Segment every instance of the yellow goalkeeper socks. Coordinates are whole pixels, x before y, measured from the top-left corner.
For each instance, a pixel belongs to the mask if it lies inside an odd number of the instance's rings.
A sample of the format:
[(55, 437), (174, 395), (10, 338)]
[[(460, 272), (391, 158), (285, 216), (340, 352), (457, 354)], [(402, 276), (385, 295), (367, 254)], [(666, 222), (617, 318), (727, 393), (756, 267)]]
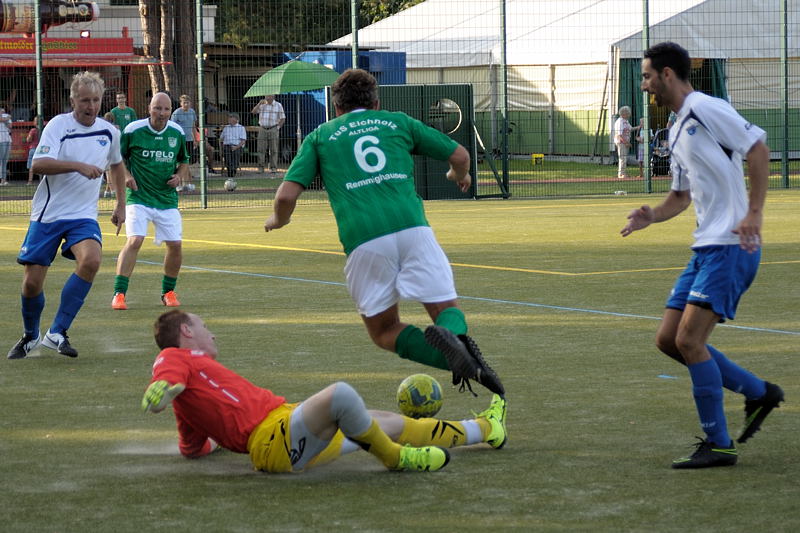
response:
[(399, 463), (401, 446), (391, 440), (381, 428), (377, 422), (373, 419), (369, 428), (367, 431), (357, 436), (349, 436), (350, 439), (357, 442), (363, 449), (374, 455), (388, 468), (396, 468)]
[(449, 421), (432, 418), (425, 418), (415, 419), (403, 416), (404, 422), (403, 430), (398, 439), (399, 443), (418, 447), (432, 445), (443, 447), (452, 447), (479, 443), (484, 442), (491, 430), (490, 422), (483, 418), (459, 421)]

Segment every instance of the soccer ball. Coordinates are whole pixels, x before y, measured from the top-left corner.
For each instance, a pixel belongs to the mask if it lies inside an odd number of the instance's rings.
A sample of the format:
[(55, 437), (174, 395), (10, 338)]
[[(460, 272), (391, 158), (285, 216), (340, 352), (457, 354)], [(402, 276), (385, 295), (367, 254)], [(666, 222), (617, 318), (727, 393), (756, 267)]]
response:
[(442, 405), (442, 388), (436, 379), (426, 374), (414, 374), (404, 379), (399, 386), (397, 392), (397, 400), (399, 409), (402, 414), (414, 418), (433, 417), (440, 409)]
[(237, 182), (234, 179), (230, 178), (224, 182), (224, 186), (225, 190), (231, 192), (235, 190), (237, 186)]

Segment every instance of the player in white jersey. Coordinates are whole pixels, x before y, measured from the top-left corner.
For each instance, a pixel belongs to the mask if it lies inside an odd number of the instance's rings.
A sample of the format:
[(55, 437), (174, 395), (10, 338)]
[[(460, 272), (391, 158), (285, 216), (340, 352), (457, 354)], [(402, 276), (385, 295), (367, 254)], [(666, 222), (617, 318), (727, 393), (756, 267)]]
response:
[[(764, 419), (784, 399), (781, 388), (765, 381), (735, 363), (707, 342), (716, 323), (734, 318), (738, 301), (755, 277), (760, 259), (763, 210), (768, 184), (769, 149), (765, 143), (766, 132), (741, 117), (726, 101), (695, 92), (688, 80), (691, 62), (687, 51), (675, 43), (661, 43), (646, 50), (642, 66), (642, 90), (654, 95), (657, 104), (666, 106), (677, 113), (677, 120), (669, 133), (672, 158), (672, 189), (664, 200), (655, 207), (645, 205), (632, 211), (621, 234), (626, 236), (655, 222), (662, 222), (676, 216), (694, 202), (697, 220), (692, 258), (672, 289), (656, 338), (656, 345), (662, 352), (687, 366), (692, 381), (695, 403), (706, 438), (697, 443), (695, 453), (672, 462), (672, 468), (697, 468), (735, 465), (739, 455), (728, 432), (723, 406), (723, 387), (745, 396), (745, 423), (737, 442), (743, 443), (758, 431)], [(747, 159), (750, 184), (749, 196), (745, 186), (742, 162), (743, 155)]]
[[(120, 150), (120, 137), (116, 127), (97, 116), (104, 91), (104, 82), (97, 73), (84, 72), (74, 75), (70, 95), (73, 112), (56, 116), (45, 127), (32, 164), (33, 173), (44, 175), (34, 196), (29, 227), (16, 261), (24, 266), (21, 302), (24, 334), (8, 353), (9, 360), (23, 358), (40, 343), (66, 356), (77, 357), (78, 353), (68, 342), (67, 331), (82, 305), (100, 265), (102, 253), (102, 236), (97, 220), (97, 205), (103, 174), (107, 169), (117, 191), (124, 190), (126, 173)], [(76, 261), (76, 269), (62, 288), (60, 304), (49, 330), (40, 337), (40, 318), (45, 305), (44, 284), (48, 269), (60, 247), (62, 256)], [(125, 219), (125, 197), (119, 193), (111, 219), (118, 232)]]

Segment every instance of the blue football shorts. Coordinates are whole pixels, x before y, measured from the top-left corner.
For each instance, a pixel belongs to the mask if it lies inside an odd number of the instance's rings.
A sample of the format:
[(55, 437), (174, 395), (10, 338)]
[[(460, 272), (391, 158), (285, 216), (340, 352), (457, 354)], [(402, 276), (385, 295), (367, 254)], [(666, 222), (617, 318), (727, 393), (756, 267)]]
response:
[(17, 262), (24, 265), (29, 264), (48, 266), (52, 263), (61, 244), (61, 255), (74, 261), (75, 257), (70, 249), (73, 245), (86, 239), (94, 239), (102, 245), (102, 236), (98, 222), (93, 219), (76, 219), (46, 223), (31, 221), (26, 235), (17, 258)]
[(696, 248), (687, 266), (675, 283), (666, 304), (667, 308), (683, 310), (688, 302), (711, 310), (724, 319), (734, 319), (739, 300), (755, 278), (761, 258), (761, 250), (749, 254), (737, 245), (719, 245)]

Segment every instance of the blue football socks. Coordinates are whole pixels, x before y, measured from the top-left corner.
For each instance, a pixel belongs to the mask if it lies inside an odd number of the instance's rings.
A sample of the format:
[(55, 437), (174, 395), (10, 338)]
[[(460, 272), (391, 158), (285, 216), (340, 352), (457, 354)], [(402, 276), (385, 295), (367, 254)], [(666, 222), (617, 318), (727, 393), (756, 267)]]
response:
[(719, 446), (726, 447), (732, 444), (732, 440), (728, 432), (723, 403), (722, 375), (714, 359), (709, 360), (694, 364), (688, 366), (693, 385), (693, 393), (701, 425), (709, 440)]
[(61, 297), (61, 302), (50, 330), (55, 333), (63, 333), (68, 330), (72, 322), (82, 306), (92, 284), (82, 279), (73, 273), (68, 279), (62, 290)]
[(743, 394), (747, 399), (751, 400), (758, 399), (764, 396), (766, 392), (766, 385), (765, 381), (728, 359), (722, 352), (710, 345), (705, 345), (719, 369), (722, 376), (723, 386), (731, 391)]
[(45, 296), (43, 290), (39, 295), (29, 298), (21, 296), (21, 306), (24, 330), (25, 334), (34, 337), (38, 337), (40, 333), (39, 328), (41, 315), (45, 305)]

